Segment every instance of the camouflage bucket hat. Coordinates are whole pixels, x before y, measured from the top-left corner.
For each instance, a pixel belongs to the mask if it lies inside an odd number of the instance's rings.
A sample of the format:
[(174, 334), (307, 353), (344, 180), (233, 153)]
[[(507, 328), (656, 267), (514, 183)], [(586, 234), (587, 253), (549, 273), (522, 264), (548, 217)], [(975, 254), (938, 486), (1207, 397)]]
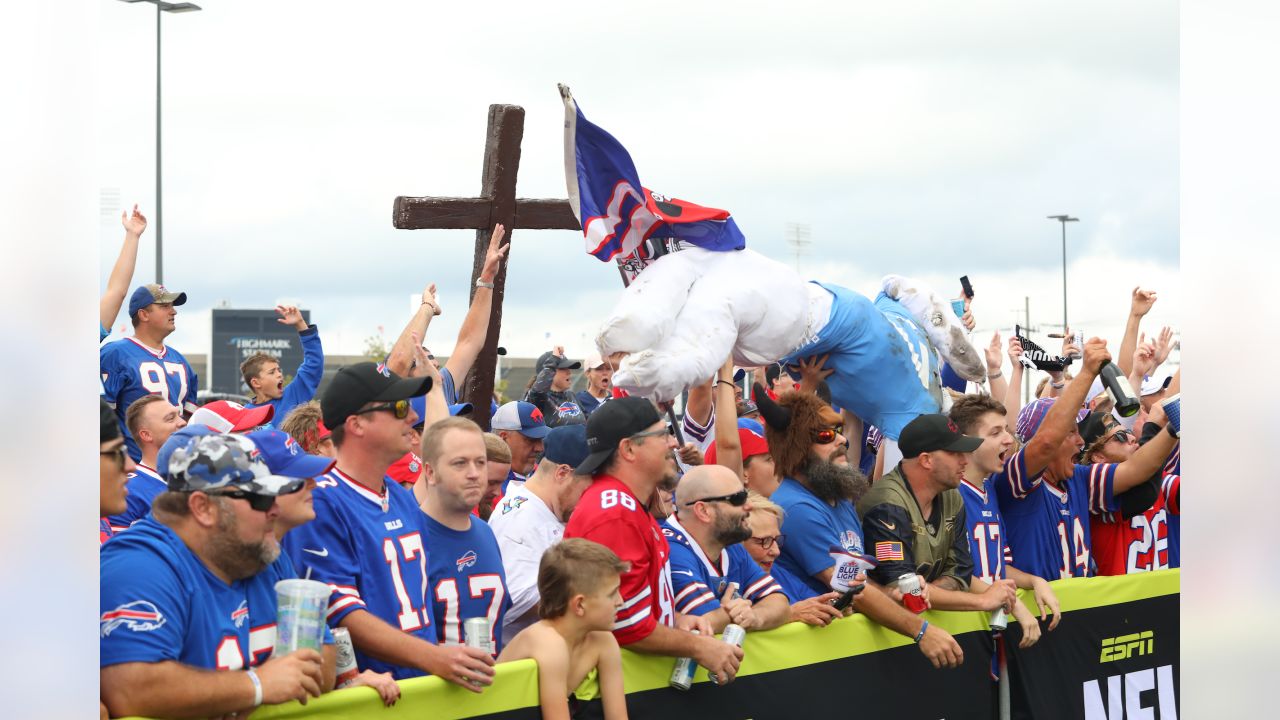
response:
[(174, 449), (169, 459), (167, 478), (169, 490), (182, 492), (214, 490), (224, 488), (232, 488), (261, 495), (275, 496), (295, 492), (306, 480), (271, 474), (258, 449), (252, 440), (240, 435), (222, 434), (211, 434), (195, 437), (181, 447)]

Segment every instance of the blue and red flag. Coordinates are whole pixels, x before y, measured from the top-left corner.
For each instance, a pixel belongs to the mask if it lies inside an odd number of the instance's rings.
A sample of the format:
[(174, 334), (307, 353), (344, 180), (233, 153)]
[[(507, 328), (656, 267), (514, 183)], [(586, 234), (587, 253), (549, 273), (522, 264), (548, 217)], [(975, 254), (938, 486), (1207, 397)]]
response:
[(566, 112), (565, 135), (565, 163), (569, 202), (583, 229), (587, 252), (602, 261), (626, 258), (649, 239), (674, 239), (714, 251), (739, 250), (745, 248), (745, 238), (728, 211), (706, 207), (653, 192), (642, 186), (630, 155), (614, 137), (586, 119), (566, 86), (559, 85)]

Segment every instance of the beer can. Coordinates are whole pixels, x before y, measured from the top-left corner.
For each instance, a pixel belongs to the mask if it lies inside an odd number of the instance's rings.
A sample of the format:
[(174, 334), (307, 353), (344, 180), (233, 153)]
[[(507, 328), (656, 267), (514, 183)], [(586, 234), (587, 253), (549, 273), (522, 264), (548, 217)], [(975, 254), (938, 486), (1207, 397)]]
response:
[(906, 608), (914, 613), (919, 614), (928, 609), (923, 594), (923, 589), (916, 573), (904, 573), (897, 579), (897, 587), (903, 596), (903, 602)]
[(349, 632), (346, 628), (339, 627), (331, 630), (335, 641), (336, 655), (336, 673), (335, 688), (342, 688), (351, 685), (359, 673), (354, 651)]
[(728, 624), (724, 629), (722, 635), (722, 641), (742, 648), (746, 633), (745, 629), (736, 624)]
[(1078, 359), (1082, 357), (1082, 352), (1085, 341), (1084, 338), (1084, 333), (1081, 331), (1077, 331), (1072, 334), (1072, 344), (1081, 349), (1080, 350), (1071, 352), (1069, 356), (1074, 359)]
[[(671, 687), (681, 690), (690, 690), (692, 681), (697, 668), (697, 663), (691, 658), (687, 657), (683, 657), (676, 660), (669, 683)], [(695, 634), (699, 634), (697, 630), (691, 630)]]
[(1002, 607), (991, 612), (989, 618), (989, 626), (994, 631), (1002, 631), (1007, 628), (1008, 618), (1005, 609)]
[(484, 650), (492, 656), (495, 652), (491, 629), (491, 623), (487, 617), (475, 617), (464, 619), (463, 628), (466, 646)]

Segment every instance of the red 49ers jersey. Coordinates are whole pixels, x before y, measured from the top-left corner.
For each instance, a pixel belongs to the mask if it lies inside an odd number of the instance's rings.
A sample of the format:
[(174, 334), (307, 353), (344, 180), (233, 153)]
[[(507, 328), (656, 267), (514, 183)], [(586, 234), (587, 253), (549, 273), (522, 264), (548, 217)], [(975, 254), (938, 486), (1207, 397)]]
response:
[(622, 605), (618, 610), (613, 630), (619, 644), (629, 644), (643, 639), (652, 633), (657, 624), (674, 626), (674, 595), (672, 588), (669, 547), (658, 523), (648, 512), (645, 506), (623, 482), (606, 474), (597, 478), (582, 496), (564, 532), (564, 538), (579, 537), (599, 543), (609, 548), (632, 567), (621, 578)]
[(1094, 553), (1099, 575), (1119, 575), (1178, 567), (1175, 559), (1171, 564), (1171, 552), (1169, 532), (1169, 517), (1179, 515), (1178, 502), (1181, 477), (1174, 475), (1165, 475), (1155, 502), (1146, 512), (1126, 520), (1114, 512), (1092, 516), (1092, 529)]

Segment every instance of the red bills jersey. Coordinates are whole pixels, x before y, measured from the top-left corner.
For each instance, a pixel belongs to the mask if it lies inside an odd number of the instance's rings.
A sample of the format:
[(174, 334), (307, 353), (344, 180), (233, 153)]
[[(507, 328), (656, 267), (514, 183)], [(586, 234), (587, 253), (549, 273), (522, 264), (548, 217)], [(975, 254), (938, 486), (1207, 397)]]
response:
[(640, 501), (625, 484), (612, 476), (598, 476), (582, 496), (564, 532), (566, 538), (579, 537), (605, 545), (631, 565), (630, 570), (622, 575), (620, 590), (623, 602), (617, 613), (613, 631), (619, 644), (629, 644), (649, 637), (658, 623), (674, 626), (674, 596), (672, 585), (669, 547), (658, 523), (648, 512), (644, 502)]
[(1126, 520), (1115, 513), (1092, 516), (1093, 549), (1099, 575), (1119, 575), (1171, 568), (1171, 552), (1169, 532), (1169, 517), (1179, 515), (1178, 499), (1180, 486), (1180, 475), (1165, 475), (1155, 502), (1146, 512)]

